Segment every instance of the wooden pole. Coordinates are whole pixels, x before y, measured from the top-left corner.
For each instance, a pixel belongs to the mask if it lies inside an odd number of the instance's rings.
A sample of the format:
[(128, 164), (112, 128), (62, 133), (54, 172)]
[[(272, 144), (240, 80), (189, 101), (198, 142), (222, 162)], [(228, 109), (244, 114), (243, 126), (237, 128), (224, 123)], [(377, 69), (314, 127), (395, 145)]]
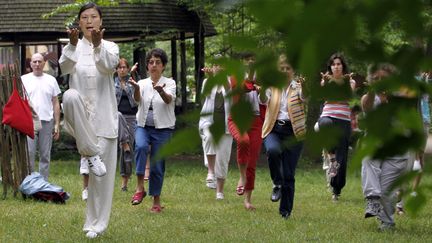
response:
[(186, 52), (185, 33), (181, 31), (180, 36), (180, 41), (181, 69), (180, 73), (181, 87), (181, 95), (182, 107), (181, 112), (185, 112), (187, 108), (187, 73), (186, 56)]

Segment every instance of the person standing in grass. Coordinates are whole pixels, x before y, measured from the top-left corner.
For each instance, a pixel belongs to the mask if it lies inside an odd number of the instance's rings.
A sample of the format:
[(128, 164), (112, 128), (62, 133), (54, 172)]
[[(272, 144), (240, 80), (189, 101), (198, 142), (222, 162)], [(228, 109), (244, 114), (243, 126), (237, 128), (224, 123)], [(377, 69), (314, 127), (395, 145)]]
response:
[[(288, 219), (291, 214), (294, 200), (295, 184), (295, 171), (303, 146), (301, 139), (305, 134), (306, 130), (305, 121), (305, 112), (304, 99), (302, 91), (303, 79), (299, 78), (295, 79), (293, 67), (288, 63), (285, 55), (280, 55), (278, 63), (280, 71), (286, 74), (287, 78), (286, 83), (282, 89), (273, 87), (268, 88), (265, 93), (261, 92), (259, 96), (260, 102), (267, 105), (266, 113), (262, 131), (262, 136), (264, 140), (264, 146), (266, 150), (271, 176), (273, 184), (279, 184), (281, 193), (279, 212), (284, 219)], [(280, 182), (274, 182), (279, 178)]]
[[(407, 165), (410, 158), (409, 152), (399, 155), (389, 156), (383, 159), (375, 159), (368, 157), (364, 158), (362, 162), (362, 170), (361, 172), (363, 193), (366, 200), (365, 218), (373, 217), (377, 216), (381, 223), (378, 229), (383, 230), (393, 229), (395, 226), (394, 217), (396, 202), (396, 196), (395, 189), (391, 187), (395, 181), (406, 171)], [(392, 99), (401, 98), (401, 96), (397, 97), (384, 94), (377, 94), (372, 91), (368, 91), (361, 99), (362, 110), (366, 113), (366, 119), (368, 114), (382, 105), (391, 102)], [(368, 71), (368, 82), (371, 84), (395, 73), (395, 67), (389, 64), (377, 64), (369, 66)]]
[[(332, 200), (337, 201), (346, 182), (346, 176), (348, 157), (348, 151), (351, 133), (351, 110), (347, 100), (337, 100), (335, 101), (330, 100), (325, 101), (322, 113), (318, 121), (318, 125), (320, 129), (326, 127), (330, 127), (340, 130), (340, 135), (337, 139), (337, 143), (334, 147), (327, 149), (327, 154), (329, 162), (330, 162), (328, 171), (330, 179), (330, 185), (332, 188)], [(347, 86), (346, 91), (349, 92), (355, 89), (357, 83), (352, 78), (352, 74), (348, 74), (348, 66), (345, 61), (344, 57), (341, 54), (337, 53), (331, 56), (327, 64), (327, 72), (322, 74), (321, 86), (330, 85), (335, 85), (339, 87)], [(341, 94), (345, 96), (350, 96), (346, 94)]]
[(144, 187), (144, 181), (146, 162), (149, 151), (151, 164), (150, 168), (149, 187), (149, 193), (153, 198), (153, 204), (150, 211), (156, 213), (161, 212), (163, 208), (160, 201), (165, 171), (165, 158), (157, 158), (160, 148), (167, 143), (171, 137), (175, 127), (176, 118), (174, 113), (176, 92), (176, 85), (175, 81), (162, 75), (168, 61), (167, 53), (158, 47), (149, 51), (146, 56), (146, 67), (150, 77), (136, 82), (132, 79), (128, 80), (135, 87), (134, 99), (139, 104), (137, 115), (137, 126), (135, 134), (135, 152), (137, 183), (136, 190), (131, 201), (132, 205), (137, 205), (141, 203), (143, 199), (147, 194)]
[[(201, 137), (205, 155), (207, 158), (209, 171), (214, 171), (214, 175), (207, 176), (207, 184), (209, 187), (209, 183), (214, 183), (216, 188), (216, 199), (220, 200), (224, 199), (224, 187), (225, 181), (228, 171), (228, 167), (231, 154), (232, 143), (233, 139), (228, 130), (228, 120), (231, 104), (231, 98), (229, 97), (230, 85), (227, 80), (226, 85), (216, 85), (205, 98), (201, 112), (201, 116), (199, 122), (199, 132)], [(217, 141), (210, 131), (212, 128), (217, 129), (217, 125), (224, 132)], [(212, 75), (216, 74), (220, 68), (219, 66), (215, 65), (213, 67), (206, 71)], [(206, 78), (203, 83), (203, 90), (208, 83)]]
[(138, 62), (131, 69), (129, 64), (125, 58), (120, 58), (117, 68), (117, 77), (114, 78), (115, 87), (119, 120), (119, 141), (121, 154), (120, 159), (120, 174), (122, 178), (121, 187), (121, 191), (127, 191), (128, 181), (132, 173), (133, 147), (135, 138), (136, 116), (138, 109), (138, 105), (135, 101), (133, 96), (135, 92), (134, 86), (128, 82), (130, 76), (128, 71), (136, 72)]
[(58, 96), (61, 92), (56, 79), (52, 76), (43, 72), (43, 70), (45, 63), (44, 57), (39, 53), (34, 53), (31, 58), (30, 65), (33, 72), (23, 75), (21, 78), (26, 91), (28, 95), (33, 108), (38, 115), (42, 125), (40, 130), (35, 132), (35, 138), (33, 139), (27, 136), (27, 141), (29, 153), (30, 166), (30, 170), (33, 171), (35, 166), (35, 161), (37, 146), (39, 150), (39, 171), (46, 181), (48, 179), (52, 144), (53, 139), (58, 140), (60, 136), (60, 106)]
[(261, 150), (262, 142), (261, 134), (263, 121), (262, 112), (264, 108), (259, 104), (256, 75), (254, 66), (255, 64), (255, 55), (252, 53), (243, 53), (243, 61), (247, 70), (243, 80), (238, 80), (233, 76), (229, 77), (230, 83), (234, 89), (240, 89), (240, 94), (233, 97), (233, 104), (242, 99), (251, 105), (254, 117), (250, 128), (244, 133), (241, 132), (230, 115), (228, 119), (228, 128), (230, 132), (237, 144), (237, 161), (240, 173), (240, 178), (237, 185), (236, 193), (239, 195), (244, 195), (244, 207), (248, 210), (254, 210), (255, 208), (251, 203), (252, 192), (254, 189), (256, 164)]
[[(119, 47), (114, 43), (103, 39), (105, 29), (101, 29), (102, 23), (102, 12), (96, 4), (90, 2), (83, 5), (79, 11), (77, 19), (80, 29), (73, 28), (68, 30), (69, 42), (64, 48), (59, 61), (62, 72), (70, 75), (69, 88), (63, 95), (65, 130), (75, 138), (78, 150), (82, 157), (81, 161), (80, 172), (84, 174), (91, 172), (89, 179), (87, 206), (85, 223), (83, 229), (88, 238), (96, 238), (106, 230), (110, 219), (116, 167), (117, 149), (118, 119), (116, 100), (114, 87), (113, 74), (119, 59)], [(83, 38), (79, 39), (80, 30), (83, 34)]]

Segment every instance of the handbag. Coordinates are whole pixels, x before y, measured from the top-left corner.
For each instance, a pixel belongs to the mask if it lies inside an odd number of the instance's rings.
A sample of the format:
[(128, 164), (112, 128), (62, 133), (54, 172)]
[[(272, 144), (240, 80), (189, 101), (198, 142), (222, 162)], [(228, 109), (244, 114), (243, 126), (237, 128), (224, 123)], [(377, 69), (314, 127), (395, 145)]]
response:
[(33, 139), (34, 139), (34, 127), (31, 109), (28, 100), (27, 96), (23, 95), (24, 98), (21, 97), (16, 86), (16, 76), (13, 79), (13, 90), (11, 95), (8, 101), (5, 105), (3, 109), (3, 115), (2, 124), (6, 124)]

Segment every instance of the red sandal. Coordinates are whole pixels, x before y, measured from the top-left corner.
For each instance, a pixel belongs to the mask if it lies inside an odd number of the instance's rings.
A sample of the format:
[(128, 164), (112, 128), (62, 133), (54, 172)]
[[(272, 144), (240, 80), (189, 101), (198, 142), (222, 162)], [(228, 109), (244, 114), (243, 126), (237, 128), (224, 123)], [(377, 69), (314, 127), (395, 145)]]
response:
[(135, 192), (135, 194), (133, 196), (131, 201), (132, 205), (137, 205), (141, 203), (144, 198), (144, 197), (148, 194), (144, 191), (140, 192)]
[(150, 207), (150, 212), (155, 213), (159, 213), (163, 211), (161, 210), (165, 207), (158, 205), (154, 205), (154, 207), (153, 205), (151, 209)]

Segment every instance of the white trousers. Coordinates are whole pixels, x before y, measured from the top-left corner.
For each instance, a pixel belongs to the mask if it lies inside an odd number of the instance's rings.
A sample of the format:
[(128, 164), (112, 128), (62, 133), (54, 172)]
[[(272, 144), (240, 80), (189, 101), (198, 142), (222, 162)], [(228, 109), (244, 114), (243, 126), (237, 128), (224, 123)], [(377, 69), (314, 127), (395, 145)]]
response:
[(117, 148), (117, 139), (110, 139), (99, 137), (99, 142), (98, 144), (102, 152), (100, 156), (106, 167), (107, 173), (105, 176), (101, 177), (94, 176), (91, 172), (90, 175), (88, 189), (88, 194), (86, 214), (86, 220), (83, 229), (85, 232), (89, 231), (93, 231), (97, 233), (101, 233), (105, 231), (109, 222), (112, 204), (116, 168)]
[(78, 150), (81, 156), (90, 156), (99, 155), (106, 166), (107, 174), (102, 177), (97, 177), (90, 173), (88, 189), (88, 194), (85, 224), (83, 228), (84, 232), (93, 231), (97, 233), (101, 233), (105, 231), (108, 225), (111, 211), (116, 167), (117, 149), (117, 138), (111, 138), (97, 137), (95, 132), (88, 119), (89, 115), (84, 102), (77, 90), (70, 89), (63, 94), (63, 103), (65, 123), (65, 130), (75, 138)]
[(205, 159), (207, 155), (216, 155), (215, 162), (215, 177), (221, 179), (225, 179), (227, 176), (229, 163), (231, 154), (232, 145), (233, 137), (229, 134), (223, 134), (218, 144), (215, 143), (209, 129), (200, 129), (200, 135), (202, 139), (202, 144), (204, 152)]

